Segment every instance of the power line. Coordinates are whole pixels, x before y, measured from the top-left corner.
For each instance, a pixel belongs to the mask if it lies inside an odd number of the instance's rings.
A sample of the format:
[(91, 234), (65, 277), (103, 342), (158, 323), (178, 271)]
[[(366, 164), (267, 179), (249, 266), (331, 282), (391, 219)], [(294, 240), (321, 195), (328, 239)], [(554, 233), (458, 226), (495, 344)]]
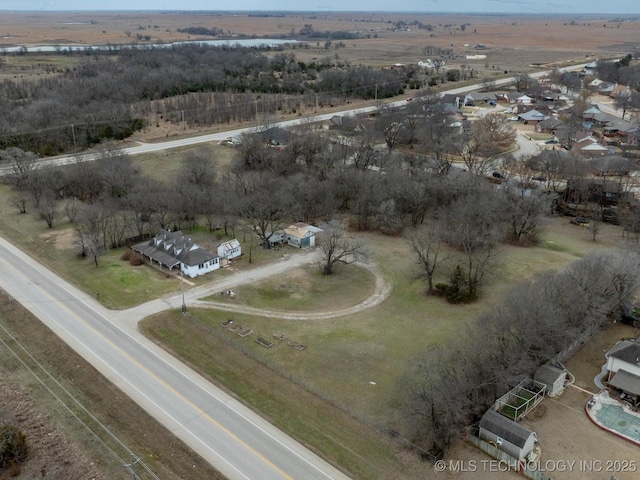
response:
[(73, 403), (93, 421), (109, 437), (121, 448), (126, 451), (131, 460), (130, 464), (126, 462), (123, 458), (100, 437), (97, 432), (93, 429), (74, 412), (65, 401), (48, 386), (44, 381), (11, 347), (3, 338), (0, 338), (0, 342), (47, 391), (63, 406), (65, 410), (83, 426), (122, 466), (130, 469), (134, 476), (134, 480), (139, 477), (135, 472), (135, 464), (139, 464), (150, 476), (153, 480), (160, 480), (140, 458), (136, 456), (128, 446), (123, 442), (105, 425), (99, 420), (77, 399), (62, 385), (52, 376), (49, 372), (9, 331), (4, 324), (0, 324), (0, 327), (5, 333), (44, 374), (63, 392), (71, 399)]

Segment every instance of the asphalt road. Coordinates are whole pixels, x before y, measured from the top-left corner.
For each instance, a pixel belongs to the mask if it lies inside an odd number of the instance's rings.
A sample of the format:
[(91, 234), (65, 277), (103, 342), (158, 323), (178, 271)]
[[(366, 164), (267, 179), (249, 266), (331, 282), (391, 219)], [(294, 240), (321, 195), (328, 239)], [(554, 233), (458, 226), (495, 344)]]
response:
[(257, 480), (306, 479), (310, 480), (347, 479), (347, 476), (289, 437), (246, 407), (215, 387), (139, 334), (136, 329), (120, 325), (114, 318), (118, 315), (107, 310), (96, 301), (42, 266), (0, 237), (0, 286), (35, 315), (76, 351), (155, 418), (212, 465), (231, 480)]

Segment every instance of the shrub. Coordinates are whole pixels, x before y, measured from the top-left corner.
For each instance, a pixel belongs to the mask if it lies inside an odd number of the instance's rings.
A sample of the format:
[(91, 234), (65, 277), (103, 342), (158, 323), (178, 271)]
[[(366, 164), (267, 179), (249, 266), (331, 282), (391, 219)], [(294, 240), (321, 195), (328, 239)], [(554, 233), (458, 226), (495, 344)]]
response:
[(27, 458), (28, 452), (26, 437), (22, 431), (16, 427), (11, 425), (5, 425), (0, 430), (0, 468), (3, 469), (14, 465), (16, 466)]
[(141, 256), (138, 252), (131, 251), (131, 254), (129, 260), (130, 265), (135, 266), (139, 266), (144, 264), (144, 262)]

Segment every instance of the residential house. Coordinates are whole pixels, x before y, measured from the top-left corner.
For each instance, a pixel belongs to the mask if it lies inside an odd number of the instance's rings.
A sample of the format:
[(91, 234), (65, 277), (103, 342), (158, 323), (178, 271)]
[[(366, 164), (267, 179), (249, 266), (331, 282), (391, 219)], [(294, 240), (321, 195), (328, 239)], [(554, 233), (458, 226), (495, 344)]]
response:
[(461, 95), (451, 94), (443, 94), (441, 98), (442, 105), (451, 105), (459, 109), (464, 106), (465, 100), (465, 96)]
[(620, 370), (625, 370), (639, 377), (640, 377), (640, 342), (633, 340), (621, 340), (614, 345), (605, 355), (607, 362), (607, 369), (609, 373), (609, 379)]
[(221, 259), (230, 260), (237, 257), (241, 255), (241, 247), (240, 243), (237, 239), (233, 239), (222, 243), (218, 246), (217, 251), (218, 255)]
[(526, 112), (518, 114), (518, 119), (525, 124), (535, 125), (540, 122), (541, 122), (550, 118), (549, 116), (542, 113), (535, 109)]
[(633, 340), (622, 340), (606, 353), (608, 376), (608, 386), (612, 394), (634, 408), (640, 407), (640, 343)]
[(616, 155), (606, 155), (598, 158), (589, 160), (588, 163), (594, 174), (598, 176), (610, 177), (613, 176), (620, 177), (629, 176), (632, 171), (638, 171), (640, 168), (637, 166), (635, 161)]
[(614, 98), (621, 95), (626, 97), (627, 96), (631, 95), (631, 90), (628, 86), (624, 85), (620, 85), (618, 84), (609, 94), (610, 97)]
[(133, 251), (139, 253), (144, 261), (160, 269), (172, 273), (175, 269), (192, 278), (208, 273), (221, 267), (219, 257), (193, 242), (191, 236), (186, 236), (180, 231), (170, 232), (162, 229), (159, 234), (154, 237), (149, 241), (132, 246)]
[(497, 100), (495, 93), (487, 92), (470, 92), (465, 95), (464, 104), (466, 106), (475, 106), (483, 104), (488, 104), (492, 103), (495, 104)]
[(539, 133), (546, 133), (555, 134), (557, 130), (566, 127), (563, 121), (553, 117), (549, 117), (541, 121), (537, 122), (535, 130)]
[(537, 438), (536, 433), (492, 409), (489, 409), (483, 416), (479, 425), (479, 437), (486, 442), (495, 444), (501, 450), (520, 461), (525, 460), (530, 453), (534, 451), (537, 443)]
[(597, 139), (592, 136), (586, 136), (573, 144), (572, 149), (575, 152), (580, 153), (583, 155), (592, 157), (605, 155), (610, 153), (609, 147), (600, 144)]
[(568, 203), (575, 204), (593, 203), (605, 207), (615, 207), (635, 203), (634, 194), (632, 191), (628, 191), (622, 183), (614, 179), (598, 178), (576, 178), (568, 181), (562, 198)]
[(523, 96), (523, 94), (519, 92), (508, 92), (500, 94), (500, 98), (501, 100), (509, 103), (510, 104), (514, 104), (518, 103), (517, 100)]
[(534, 375), (534, 380), (546, 385), (546, 392), (548, 396), (555, 396), (562, 393), (567, 383), (568, 371), (565, 366), (559, 363), (557, 364), (546, 363), (537, 369)]

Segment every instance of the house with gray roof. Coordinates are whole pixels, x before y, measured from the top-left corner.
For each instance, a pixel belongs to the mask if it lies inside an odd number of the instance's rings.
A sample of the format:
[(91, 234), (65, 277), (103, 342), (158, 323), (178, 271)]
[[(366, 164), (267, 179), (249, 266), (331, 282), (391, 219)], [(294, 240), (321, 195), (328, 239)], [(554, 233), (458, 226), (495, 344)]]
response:
[(220, 267), (220, 258), (216, 255), (201, 247), (194, 242), (190, 236), (185, 235), (180, 231), (171, 232), (163, 229), (160, 233), (149, 241), (132, 246), (133, 251), (138, 253), (145, 262), (161, 270), (173, 273), (174, 269), (192, 278), (208, 273)]
[(531, 124), (535, 125), (540, 122), (541, 122), (550, 118), (549, 116), (542, 113), (534, 109), (520, 114), (518, 114), (518, 119), (526, 124)]
[(518, 460), (524, 460), (534, 449), (537, 443), (537, 438), (536, 433), (492, 409), (489, 409), (483, 416), (479, 425), (479, 437), (486, 442), (495, 444), (501, 450)]
[(606, 353), (608, 374), (608, 386), (612, 394), (616, 397), (628, 403), (635, 408), (640, 407), (640, 343), (633, 340), (621, 340)]

